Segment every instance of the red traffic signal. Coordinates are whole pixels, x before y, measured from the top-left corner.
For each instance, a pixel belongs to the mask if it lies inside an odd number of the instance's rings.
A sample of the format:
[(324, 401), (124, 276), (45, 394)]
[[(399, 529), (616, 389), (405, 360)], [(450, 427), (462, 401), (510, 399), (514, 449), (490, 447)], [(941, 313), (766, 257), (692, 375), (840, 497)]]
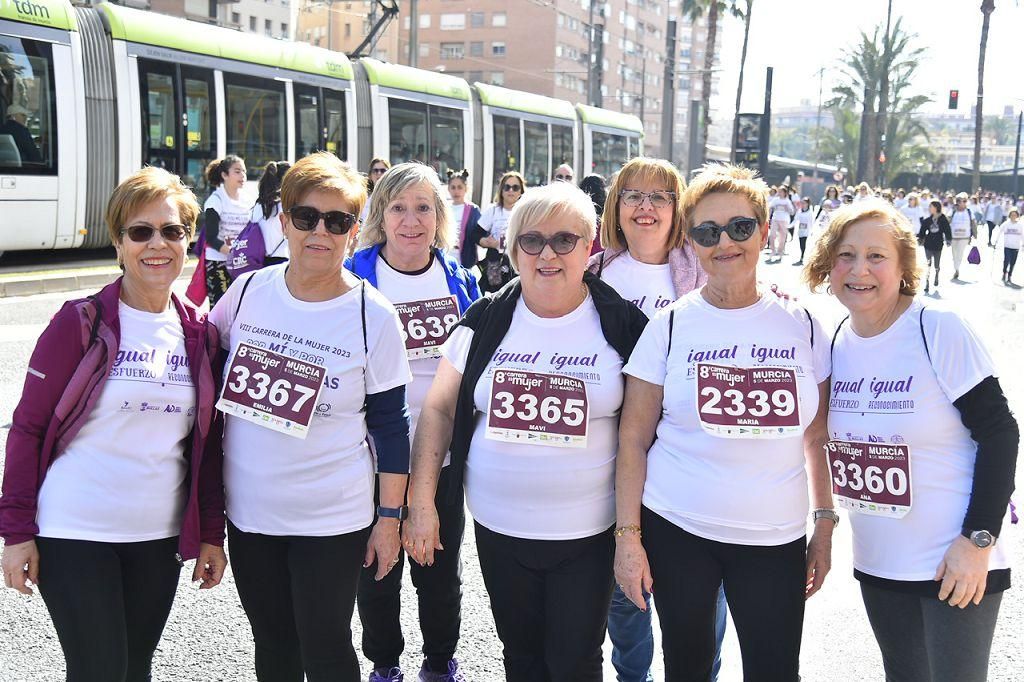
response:
[(958, 105), (959, 91), (955, 89), (949, 91), (949, 99), (948, 108), (952, 110), (958, 109)]

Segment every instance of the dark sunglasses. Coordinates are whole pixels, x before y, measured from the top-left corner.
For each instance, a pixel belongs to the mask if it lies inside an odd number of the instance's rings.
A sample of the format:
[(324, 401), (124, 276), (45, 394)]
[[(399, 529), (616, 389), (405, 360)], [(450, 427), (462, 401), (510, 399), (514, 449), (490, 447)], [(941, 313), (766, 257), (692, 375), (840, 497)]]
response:
[(756, 232), (758, 224), (756, 219), (745, 217), (737, 217), (732, 219), (724, 226), (708, 221), (692, 227), (688, 231), (690, 238), (699, 245), (705, 247), (712, 247), (717, 245), (723, 232), (727, 233), (734, 242), (742, 242), (747, 240)]
[(353, 214), (341, 211), (330, 211), (323, 213), (312, 207), (304, 206), (294, 206), (288, 213), (295, 228), (301, 231), (313, 231), (321, 219), (323, 219), (326, 230), (335, 235), (345, 235), (357, 223), (357, 217)]
[[(130, 241), (140, 243), (144, 243), (150, 241), (157, 230), (155, 227), (148, 225), (133, 225), (121, 230), (121, 235), (127, 235)], [(172, 242), (182, 241), (192, 233), (184, 225), (176, 224), (169, 224), (161, 227), (159, 231), (165, 241)]]
[(503, 191), (507, 191), (522, 192), (522, 185), (512, 185), (507, 183), (503, 185)]
[(371, 174), (382, 174), (386, 173), (387, 169), (385, 168), (374, 168), (370, 170)]
[(554, 176), (556, 180), (560, 180), (564, 181), (573, 179), (572, 175), (561, 174), (557, 174)]
[(540, 255), (548, 244), (557, 255), (566, 255), (574, 250), (578, 242), (582, 237), (577, 234), (569, 232), (559, 232), (547, 239), (539, 233), (531, 232), (517, 236), (516, 242), (519, 248), (528, 255), (535, 256)]

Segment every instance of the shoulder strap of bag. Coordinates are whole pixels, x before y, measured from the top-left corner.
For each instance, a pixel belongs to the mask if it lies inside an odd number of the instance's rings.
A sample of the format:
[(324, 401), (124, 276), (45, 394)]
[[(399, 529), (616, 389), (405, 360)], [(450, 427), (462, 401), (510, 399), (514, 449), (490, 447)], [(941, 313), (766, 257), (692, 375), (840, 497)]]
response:
[(674, 309), (671, 309), (669, 316), (669, 333), (667, 349), (666, 358), (667, 359), (671, 352), (674, 324)]
[(846, 316), (839, 324), (836, 329), (833, 335), (831, 343), (830, 350), (834, 350), (834, 346), (840, 330), (845, 322), (849, 321), (849, 316)]
[(601, 251), (599, 258), (599, 265), (598, 270), (596, 274), (599, 279), (602, 279), (603, 267), (604, 267), (606, 251)]
[(810, 327), (810, 345), (813, 350), (815, 340), (813, 319), (808, 309), (804, 308), (805, 313), (807, 316)]
[(240, 311), (241, 305), (247, 289), (250, 284), (255, 276), (255, 274), (247, 278), (242, 287), (238, 300), (234, 317), (237, 318)]
[(362, 333), (364, 345), (364, 353), (368, 355), (367, 327), (366, 322), (366, 296), (365, 291), (366, 283), (364, 279), (361, 286), (361, 317)]
[(928, 344), (923, 322), (923, 316), (925, 308), (923, 305), (919, 315), (919, 324), (921, 336), (925, 351), (930, 364), (932, 360), (930, 353), (929, 345)]

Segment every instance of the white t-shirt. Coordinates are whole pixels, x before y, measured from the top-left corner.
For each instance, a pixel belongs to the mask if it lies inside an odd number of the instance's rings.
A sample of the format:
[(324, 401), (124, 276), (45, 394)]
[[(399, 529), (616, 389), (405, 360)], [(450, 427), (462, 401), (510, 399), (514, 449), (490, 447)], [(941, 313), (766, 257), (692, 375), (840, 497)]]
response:
[(505, 237), (508, 227), (508, 223), (511, 213), (511, 209), (506, 209), (495, 204), (484, 210), (478, 222), (479, 226), (488, 232), (491, 237), (500, 241)]
[[(465, 485), (468, 505), (474, 518), (490, 530), (514, 537), (548, 540), (576, 539), (593, 536), (609, 528), (615, 521), (614, 479), (619, 417), (624, 389), (621, 357), (605, 340), (597, 311), (590, 296), (575, 310), (561, 318), (541, 318), (532, 313), (521, 299), (517, 305), (509, 330), (475, 387), (476, 425), (467, 460)], [(494, 368), (514, 369), (576, 377), (585, 381), (589, 412), (586, 447), (575, 448), (516, 443), (487, 439), (486, 434)], [(457, 327), (441, 351), (459, 372), (464, 372), (473, 332), (466, 327)]]
[[(378, 258), (376, 264), (377, 288), (391, 303), (405, 303), (447, 297), (451, 295), (447, 285), (447, 278), (442, 265), (435, 257), (428, 271), (418, 275), (410, 275), (399, 272), (386, 263), (383, 258)], [(414, 435), (415, 427), (425, 398), (435, 376), (440, 362), (440, 358), (416, 358), (409, 362), (412, 375), (412, 382), (406, 386), (406, 396), (411, 419), (410, 428), (410, 438)], [(450, 462), (450, 454), (445, 459), (445, 466)]]
[[(817, 414), (819, 384), (830, 376), (829, 338), (817, 320), (809, 321), (805, 308), (767, 293), (751, 307), (729, 310), (714, 308), (695, 290), (655, 316), (646, 328), (623, 372), (664, 388), (663, 408), (655, 442), (649, 452), (642, 504), (688, 532), (712, 540), (735, 544), (773, 546), (791, 542), (805, 534), (808, 509), (808, 494), (802, 433)], [(696, 362), (740, 368), (775, 367), (796, 370), (800, 431), (781, 438), (730, 438), (715, 436), (702, 428), (697, 414)], [(670, 311), (675, 309), (671, 355), (667, 360)], [(814, 343), (811, 347), (812, 323)]]
[(262, 207), (258, 204), (251, 209), (249, 222), (258, 223), (266, 250), (265, 256), (269, 257), (289, 259), (289, 253), (287, 241), (283, 233), (281, 222), (281, 205), (279, 201), (275, 206), (271, 218), (266, 218)]
[[(833, 352), (833, 371), (828, 424), (830, 437), (836, 440), (908, 444), (910, 452), (911, 510), (901, 519), (857, 513), (849, 513), (854, 539), (854, 565), (858, 570), (877, 577), (909, 581), (931, 580), (950, 543), (959, 535), (970, 498), (977, 447), (953, 402), (987, 377), (995, 375), (993, 362), (973, 329), (956, 313), (937, 306), (928, 306), (922, 317), (932, 361), (928, 359), (921, 333), (921, 303), (916, 299), (891, 327), (875, 337), (859, 338), (846, 321), (838, 332)], [(996, 542), (990, 561), (990, 569), (1007, 568), (1006, 542)]]
[(456, 260), (459, 261), (461, 248), (464, 237), (462, 223), (464, 217), (464, 213), (467, 209), (467, 205), (464, 203), (459, 205), (449, 205), (451, 212), (454, 238), (453, 243), (449, 251)]
[(652, 265), (641, 262), (632, 258), (627, 250), (608, 262), (602, 271), (601, 279), (613, 287), (619, 295), (635, 304), (648, 318), (652, 318), (656, 312), (672, 303), (676, 297), (669, 264)]
[(768, 206), (769, 214), (773, 223), (784, 223), (788, 226), (792, 215), (795, 213), (795, 208), (792, 202), (787, 198), (783, 198), (774, 196), (769, 199)]
[(40, 536), (106, 542), (139, 542), (178, 536), (185, 502), (188, 465), (184, 453), (194, 422), (195, 396), (181, 322), (174, 308), (160, 313), (139, 312), (120, 301), (118, 310), (121, 333), (117, 357), (88, 419), (63, 454), (53, 461), (39, 492), (37, 520)]
[(925, 214), (920, 204), (911, 207), (908, 203), (899, 209), (904, 216), (910, 221), (912, 231), (916, 234), (921, 226), (920, 220)]
[(953, 239), (967, 239), (971, 237), (971, 220), (969, 211), (965, 210), (954, 210), (950, 218), (951, 231)]
[[(366, 528), (373, 520), (373, 462), (368, 448), (364, 407), (365, 395), (386, 391), (411, 381), (409, 367), (394, 308), (376, 289), (365, 285), (366, 336), (370, 355), (365, 353), (360, 309), (364, 293), (361, 285), (330, 301), (302, 302), (290, 294), (284, 279), (286, 263), (244, 275), (234, 282), (208, 316), (220, 331), (222, 345), (233, 355), (242, 341), (326, 367), (327, 376), (317, 402), (307, 437), (303, 441), (230, 415), (226, 417), (224, 440), (224, 477), (228, 518), (241, 530), (271, 535), (330, 536)], [(236, 319), (240, 293), (248, 277), (252, 277)]]
[[(252, 202), (240, 192), (237, 200), (231, 199), (221, 185), (209, 196), (204, 205), (204, 212), (212, 207), (218, 214), (220, 218), (218, 238), (228, 246), (249, 223)], [(206, 260), (211, 261), (227, 261), (227, 256), (211, 246), (206, 247)]]
[(1002, 237), (1004, 248), (1013, 249), (1020, 249), (1022, 245), (1022, 228), (1024, 228), (1024, 221), (1019, 220), (1013, 221), (1006, 219), (997, 229), (996, 235), (993, 236), (993, 242), (997, 243), (999, 238)]
[(811, 225), (814, 219), (814, 214), (809, 208), (808, 210), (799, 210), (794, 217), (793, 224), (797, 231), (797, 236), (806, 238), (809, 234)]

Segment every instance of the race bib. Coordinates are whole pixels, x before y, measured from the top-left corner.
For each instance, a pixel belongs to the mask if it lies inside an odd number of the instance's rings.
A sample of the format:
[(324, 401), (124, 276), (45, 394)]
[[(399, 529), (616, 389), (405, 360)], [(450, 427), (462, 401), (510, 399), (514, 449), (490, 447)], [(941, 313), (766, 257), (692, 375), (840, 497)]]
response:
[(772, 367), (740, 368), (696, 363), (696, 402), (699, 420), (704, 431), (718, 437), (752, 439), (789, 437), (801, 433), (796, 371), (792, 369)]
[(563, 447), (581, 448), (586, 446), (589, 410), (586, 385), (582, 380), (572, 377), (515, 370), (498, 369), (494, 371), (492, 379), (486, 437), (493, 440)]
[(395, 304), (394, 306), (399, 315), (404, 340), (409, 360), (421, 358), (439, 358), (441, 354), (441, 347), (448, 337), (451, 329), (460, 319), (457, 299), (453, 296)]
[(238, 347), (230, 364), (217, 408), (225, 413), (287, 435), (302, 439), (306, 439), (315, 406), (326, 377), (326, 368), (242, 342)]
[(833, 491), (841, 507), (859, 513), (897, 518), (903, 518), (912, 507), (910, 458), (909, 447), (903, 444), (870, 443), (832, 440), (825, 446), (828, 457), (833, 484)]

